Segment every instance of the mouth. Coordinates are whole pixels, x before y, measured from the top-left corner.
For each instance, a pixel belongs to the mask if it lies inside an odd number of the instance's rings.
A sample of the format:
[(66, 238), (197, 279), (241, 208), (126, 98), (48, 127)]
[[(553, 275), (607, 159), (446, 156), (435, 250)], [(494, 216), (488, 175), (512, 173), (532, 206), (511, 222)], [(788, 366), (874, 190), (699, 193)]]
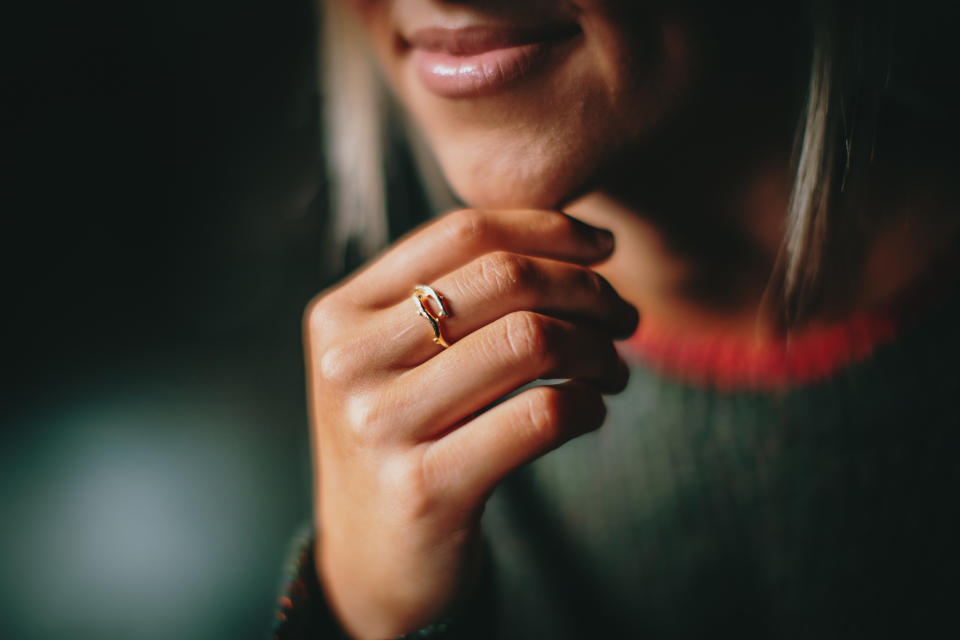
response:
[(455, 28), (425, 28), (416, 31), (404, 40), (411, 50), (411, 59), (420, 80), (428, 91), (445, 98), (467, 98), (488, 95), (512, 84), (537, 69), (557, 48), (581, 34), (578, 24), (563, 24), (539, 28), (520, 28), (480, 25)]

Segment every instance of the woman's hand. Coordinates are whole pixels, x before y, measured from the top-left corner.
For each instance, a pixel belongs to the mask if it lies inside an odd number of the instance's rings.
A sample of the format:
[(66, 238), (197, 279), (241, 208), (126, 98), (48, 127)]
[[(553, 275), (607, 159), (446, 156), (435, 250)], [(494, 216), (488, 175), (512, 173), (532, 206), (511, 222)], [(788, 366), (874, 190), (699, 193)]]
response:
[[(315, 450), (319, 528), (316, 562), (330, 602), (348, 632), (361, 637), (393, 637), (435, 620), (472, 586), (479, 563), (479, 519), (485, 501), (500, 480), (515, 469), (580, 434), (599, 427), (606, 413), (600, 393), (623, 390), (628, 373), (611, 340), (631, 334), (637, 322), (637, 312), (600, 276), (584, 266), (604, 260), (613, 248), (612, 236), (554, 211), (462, 211), (451, 214), (412, 234), (351, 280), (317, 298), (307, 310), (305, 325)], [(411, 296), (416, 284), (430, 284), (443, 296), (451, 315), (440, 322), (450, 348), (434, 345), (430, 323), (418, 314)], [(528, 382), (541, 378), (567, 378), (567, 383), (531, 388), (479, 414), (486, 406)]]

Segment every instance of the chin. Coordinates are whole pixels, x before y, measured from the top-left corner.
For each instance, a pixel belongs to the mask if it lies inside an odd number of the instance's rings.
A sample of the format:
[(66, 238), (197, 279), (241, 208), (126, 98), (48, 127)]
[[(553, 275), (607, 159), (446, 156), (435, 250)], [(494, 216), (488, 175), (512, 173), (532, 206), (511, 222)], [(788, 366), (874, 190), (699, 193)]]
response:
[(452, 175), (450, 181), (453, 188), (462, 201), (472, 208), (485, 209), (555, 209), (572, 197), (580, 183), (562, 175), (551, 175), (547, 172), (532, 171), (528, 174), (520, 175), (515, 171), (510, 175), (499, 175), (495, 172), (486, 171), (486, 175), (473, 173), (460, 179), (456, 174)]
[[(489, 209), (556, 209), (576, 196), (582, 189), (588, 177), (595, 172), (596, 155), (582, 149), (566, 149), (561, 146), (531, 142), (511, 153), (509, 144), (491, 144), (497, 151), (492, 153), (467, 155), (468, 149), (438, 149), (440, 164), (450, 185), (462, 201), (472, 208)], [(543, 146), (548, 148), (535, 154), (530, 151)]]

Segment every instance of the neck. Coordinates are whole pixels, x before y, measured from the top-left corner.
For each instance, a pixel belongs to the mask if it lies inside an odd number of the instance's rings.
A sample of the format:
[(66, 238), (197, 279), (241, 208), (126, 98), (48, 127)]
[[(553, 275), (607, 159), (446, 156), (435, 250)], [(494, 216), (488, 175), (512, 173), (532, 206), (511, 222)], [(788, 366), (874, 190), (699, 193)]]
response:
[[(795, 83), (777, 70), (751, 68), (750, 72), (735, 72), (739, 65), (718, 63), (701, 92), (667, 122), (595, 174), (588, 191), (562, 209), (597, 226), (609, 228), (615, 234), (617, 246), (612, 258), (597, 268), (625, 298), (637, 306), (646, 325), (661, 325), (679, 334), (727, 333), (758, 340), (779, 332), (779, 320), (763, 301), (780, 250), (792, 183), (791, 151), (796, 124), (798, 98)], [(758, 82), (767, 90), (757, 96)]]
[(783, 216), (765, 215), (755, 206), (780, 190), (776, 185), (781, 181), (772, 175), (761, 180), (751, 192), (758, 202), (748, 202), (738, 220), (722, 216), (664, 222), (655, 215), (649, 215), (608, 192), (592, 192), (565, 207), (570, 214), (594, 225), (610, 229), (616, 235), (617, 247), (612, 257), (596, 268), (624, 297), (639, 309), (644, 322), (651, 326), (667, 328), (680, 335), (723, 332), (748, 337), (767, 336), (774, 330), (775, 322), (763, 314), (763, 296), (778, 250)]
[[(690, 187), (676, 196), (679, 206), (657, 208), (655, 198), (642, 199), (624, 189), (614, 187), (585, 194), (564, 208), (567, 212), (594, 225), (611, 229), (618, 244), (612, 257), (596, 268), (624, 297), (638, 308), (647, 328), (685, 338), (724, 335), (743, 342), (762, 343), (783, 339), (783, 331), (776, 313), (765, 298), (780, 247), (789, 196), (790, 175), (785, 162), (780, 169), (768, 167), (755, 171), (725, 192)], [(877, 208), (876, 223), (863, 250), (863, 264), (851, 282), (851, 296), (833, 302), (811, 318), (810, 326), (822, 325), (860, 312), (871, 312), (892, 304), (901, 292), (917, 280), (954, 245), (960, 223), (944, 204), (942, 183), (912, 181), (906, 176), (893, 174), (886, 181), (901, 190), (897, 199), (879, 194), (886, 202), (866, 202), (864, 206)]]

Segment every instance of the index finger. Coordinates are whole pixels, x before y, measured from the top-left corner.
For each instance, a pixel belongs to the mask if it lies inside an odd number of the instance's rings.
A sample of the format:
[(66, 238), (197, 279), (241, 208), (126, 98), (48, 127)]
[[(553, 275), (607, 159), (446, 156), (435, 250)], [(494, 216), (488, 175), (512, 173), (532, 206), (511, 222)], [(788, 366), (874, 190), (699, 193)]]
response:
[(612, 233), (596, 228), (560, 212), (545, 210), (467, 210), (453, 212), (415, 231), (392, 247), (389, 251), (356, 276), (349, 286), (355, 287), (352, 299), (378, 307), (390, 306), (409, 295), (413, 286), (419, 283), (429, 283), (483, 254), (497, 250), (588, 265), (601, 261), (611, 253), (614, 243)]

